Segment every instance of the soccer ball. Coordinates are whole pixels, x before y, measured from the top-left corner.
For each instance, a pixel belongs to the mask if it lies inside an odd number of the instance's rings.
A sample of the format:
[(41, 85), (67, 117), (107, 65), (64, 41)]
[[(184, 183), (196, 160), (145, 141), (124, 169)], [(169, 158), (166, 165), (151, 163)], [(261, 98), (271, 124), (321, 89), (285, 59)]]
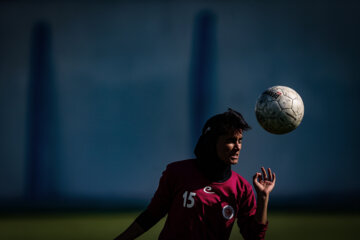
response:
[(284, 86), (274, 86), (269, 88), (260, 95), (256, 103), (255, 109), (256, 117), (261, 126), (267, 131), (274, 134), (284, 134), (292, 131), (299, 126), (303, 118), (304, 112), (304, 105), (302, 100), (299, 94), (294, 90), (288, 87)]

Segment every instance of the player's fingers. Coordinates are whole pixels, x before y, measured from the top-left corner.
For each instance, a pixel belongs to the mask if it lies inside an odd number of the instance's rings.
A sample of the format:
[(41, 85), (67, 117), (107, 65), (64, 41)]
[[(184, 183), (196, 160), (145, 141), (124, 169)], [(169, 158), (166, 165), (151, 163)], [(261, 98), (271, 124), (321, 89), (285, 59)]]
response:
[(274, 172), (272, 174), (273, 180), (272, 181), (275, 185), (276, 180), (276, 176)]
[(253, 181), (256, 182), (260, 181), (259, 180), (259, 176), (261, 176), (261, 173), (257, 172), (253, 177)]
[(268, 170), (268, 180), (271, 181), (272, 181), (272, 175), (273, 177), (271, 169), (269, 167)]
[(253, 180), (254, 182), (258, 180), (257, 179), (258, 173), (255, 173), (254, 177), (253, 175)]
[(261, 168), (263, 175), (263, 180), (267, 180), (268, 179), (266, 171), (264, 167)]

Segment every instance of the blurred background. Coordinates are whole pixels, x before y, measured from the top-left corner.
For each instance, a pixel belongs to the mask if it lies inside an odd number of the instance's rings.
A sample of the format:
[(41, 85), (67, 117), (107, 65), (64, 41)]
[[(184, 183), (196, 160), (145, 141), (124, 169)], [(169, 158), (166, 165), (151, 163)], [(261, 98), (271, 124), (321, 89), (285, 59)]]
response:
[[(359, 158), (357, 138), (360, 132), (358, 121), (359, 117), (360, 39), (360, 4), (356, 1), (248, 1), (172, 1), (150, 0), (134, 1), (96, 0), (56, 1), (15, 0), (0, 2), (0, 203), (3, 223), (19, 225), (17, 221), (33, 221), (40, 212), (115, 212), (120, 215), (125, 212), (140, 211), (147, 205), (157, 187), (160, 176), (168, 163), (194, 157), (193, 149), (206, 119), (230, 107), (242, 113), (253, 129), (246, 133), (239, 163), (233, 169), (250, 181), (252, 176), (261, 166), (270, 167), (277, 173), (278, 181), (271, 197), (270, 210), (274, 210), (274, 223), (282, 213), (319, 210), (326, 214), (343, 212), (355, 214), (359, 210), (360, 184), (358, 180)], [(275, 85), (284, 85), (293, 88), (301, 95), (305, 105), (305, 114), (302, 124), (294, 131), (285, 135), (272, 135), (261, 128), (255, 119), (254, 109), (257, 98), (265, 89)], [(1, 239), (16, 239), (15, 231), (21, 240), (26, 232), (13, 230)], [(113, 228), (100, 236), (115, 236), (122, 228)], [(270, 232), (269, 239), (280, 239), (282, 231)], [(360, 222), (357, 214), (350, 222), (359, 228)], [(137, 214), (125, 218), (131, 222)], [(309, 222), (313, 217), (303, 220), (299, 223)], [(313, 238), (316, 231), (308, 230)], [(112, 216), (114, 222), (121, 218)], [(40, 229), (47, 228), (40, 222)], [(321, 220), (311, 224), (317, 226)]]

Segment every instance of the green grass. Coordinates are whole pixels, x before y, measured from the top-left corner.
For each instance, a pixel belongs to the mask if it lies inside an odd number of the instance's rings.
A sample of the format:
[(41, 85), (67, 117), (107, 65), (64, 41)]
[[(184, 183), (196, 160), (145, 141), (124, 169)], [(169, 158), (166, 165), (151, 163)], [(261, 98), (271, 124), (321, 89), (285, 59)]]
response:
[[(0, 216), (0, 240), (41, 240), (45, 239), (58, 240), (63, 239), (79, 240), (112, 239), (125, 229), (136, 217), (138, 213), (118, 213), (114, 214), (106, 213), (94, 213), (82, 214), (69, 213), (65, 214), (60, 214), (14, 215)], [(357, 232), (360, 228), (360, 214), (356, 214), (304, 213), (281, 213), (271, 212), (269, 215), (269, 228), (266, 239), (271, 240), (275, 240), (290, 239), (294, 240), (325, 239), (358, 239)], [(139, 238), (141, 240), (147, 240), (156, 239), (164, 223), (164, 219)], [(230, 239), (242, 239), (235, 224)]]

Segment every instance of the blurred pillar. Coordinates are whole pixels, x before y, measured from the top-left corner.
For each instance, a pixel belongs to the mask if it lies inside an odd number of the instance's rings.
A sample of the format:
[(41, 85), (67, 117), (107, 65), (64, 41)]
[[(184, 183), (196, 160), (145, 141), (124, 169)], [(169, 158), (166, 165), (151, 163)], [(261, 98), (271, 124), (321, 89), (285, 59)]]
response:
[(216, 16), (212, 13), (208, 11), (203, 11), (198, 14), (195, 21), (194, 34), (191, 64), (190, 87), (190, 107), (191, 115), (190, 113), (191, 131), (191, 149), (194, 148), (198, 138), (200, 136), (202, 127), (211, 114), (215, 104), (216, 86), (215, 87), (216, 79)]
[(57, 140), (57, 114), (55, 90), (53, 75), (53, 71), (51, 51), (51, 33), (49, 25), (43, 22), (40, 22), (35, 25), (32, 33), (31, 46), (31, 56), (30, 69), (28, 109), (27, 141), (27, 175), (26, 190), (27, 200), (35, 201), (44, 201), (55, 198), (58, 194), (57, 177), (57, 160), (58, 156), (57, 147), (58, 147)]

